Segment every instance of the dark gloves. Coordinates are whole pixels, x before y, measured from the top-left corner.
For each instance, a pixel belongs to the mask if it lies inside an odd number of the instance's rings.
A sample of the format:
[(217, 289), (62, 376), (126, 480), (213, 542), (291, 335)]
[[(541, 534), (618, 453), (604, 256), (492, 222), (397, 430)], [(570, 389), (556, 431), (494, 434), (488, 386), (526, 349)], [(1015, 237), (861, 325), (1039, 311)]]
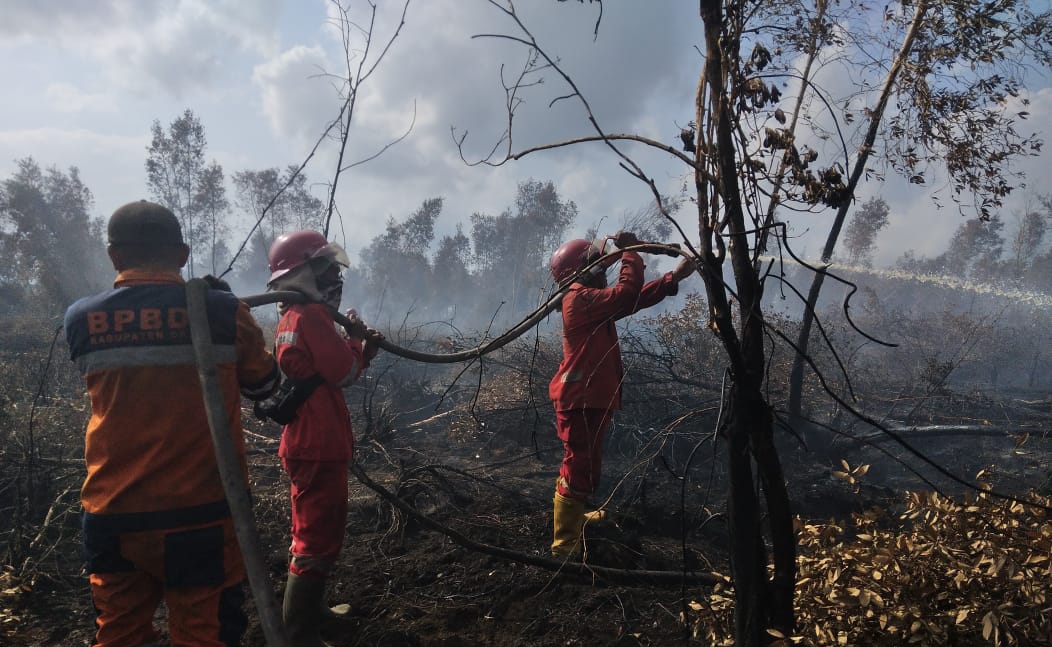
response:
[(202, 277), (203, 279), (208, 285), (210, 289), (228, 292), (232, 291), (228, 283), (225, 281), (219, 278), (209, 274)]
[(358, 316), (356, 311), (353, 308), (346, 311), (346, 316), (350, 323), (346, 324), (341, 322), (342, 327), (348, 337), (363, 339), (366, 337), (367, 325)]
[(384, 335), (375, 329), (368, 328), (366, 334), (363, 349), (363, 356), (364, 362), (368, 365), (375, 357), (380, 349), (379, 343), (384, 340)]
[(363, 341), (363, 360), (367, 367), (371, 361), (377, 354), (380, 349), (379, 345), (384, 339), (384, 335), (377, 330), (368, 326), (358, 315), (353, 308), (346, 311), (346, 317), (350, 321), (350, 325), (341, 323), (345, 337), (360, 339)]
[(640, 242), (637, 238), (634, 233), (625, 231), (620, 231), (611, 237), (614, 243), (619, 249), (640, 244)]

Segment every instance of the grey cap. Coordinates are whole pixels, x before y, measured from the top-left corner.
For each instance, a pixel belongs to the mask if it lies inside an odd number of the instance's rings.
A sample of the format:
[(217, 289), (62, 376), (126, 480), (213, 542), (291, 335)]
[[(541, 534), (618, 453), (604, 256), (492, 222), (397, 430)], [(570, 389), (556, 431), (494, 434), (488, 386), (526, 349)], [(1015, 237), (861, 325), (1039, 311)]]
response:
[(176, 246), (184, 244), (178, 219), (169, 209), (159, 204), (144, 200), (140, 200), (123, 205), (114, 212), (108, 221), (108, 244), (116, 245)]

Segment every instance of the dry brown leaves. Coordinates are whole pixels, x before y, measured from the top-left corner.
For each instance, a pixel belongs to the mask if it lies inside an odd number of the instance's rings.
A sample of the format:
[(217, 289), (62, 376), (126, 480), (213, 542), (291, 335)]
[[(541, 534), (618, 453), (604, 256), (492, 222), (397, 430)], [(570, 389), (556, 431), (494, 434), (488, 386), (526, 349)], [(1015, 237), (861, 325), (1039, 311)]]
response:
[[(853, 516), (853, 527), (798, 521), (799, 543), (797, 598), (798, 633), (788, 637), (770, 629), (775, 645), (919, 645), (967, 645), (1020, 646), (1052, 644), (1052, 522), (1042, 508), (995, 499), (983, 492), (959, 503), (934, 493), (906, 493), (904, 510), (896, 519), (879, 510)], [(715, 645), (731, 645), (733, 591), (729, 579), (715, 588), (707, 600), (690, 604), (695, 613), (695, 633)], [(1032, 495), (1035, 502), (1048, 507), (1050, 499)]]

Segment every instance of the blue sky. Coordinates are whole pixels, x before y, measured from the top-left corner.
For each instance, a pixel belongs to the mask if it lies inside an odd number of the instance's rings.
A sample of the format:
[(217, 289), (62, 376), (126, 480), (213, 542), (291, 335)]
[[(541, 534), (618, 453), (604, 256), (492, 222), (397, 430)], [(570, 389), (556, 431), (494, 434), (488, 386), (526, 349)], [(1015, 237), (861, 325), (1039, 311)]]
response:
[[(294, 0), (137, 2), (130, 0), (0, 0), (4, 18), (0, 23), (0, 83), (8, 90), (0, 107), (0, 178), (10, 175), (16, 159), (31, 155), (44, 166), (77, 167), (96, 198), (97, 215), (104, 216), (125, 201), (146, 196), (144, 162), (153, 120), (166, 124), (190, 107), (205, 125), (210, 156), (228, 173), (299, 163), (339, 107), (320, 69), (338, 69), (342, 62), (338, 39), (326, 23), (330, 4), (321, 0)], [(470, 38), (476, 34), (509, 31), (509, 22), (484, 0), (416, 0), (410, 4), (405, 27), (374, 76), (363, 87), (350, 146), (352, 160), (367, 157), (406, 130), (416, 108), (416, 123), (410, 135), (378, 159), (351, 171), (341, 181), (339, 203), (352, 255), (381, 230), (387, 217), (403, 218), (428, 198), (442, 195), (447, 203), (438, 229), (446, 232), (475, 212), (497, 213), (513, 203), (517, 183), (528, 178), (550, 180), (580, 208), (579, 232), (599, 222), (601, 231), (617, 229), (623, 218), (649, 202), (649, 190), (617, 167), (617, 160), (598, 144), (540, 154), (497, 168), (465, 166), (452, 142), (449, 128), (468, 129), (467, 152), (476, 156), (488, 150), (505, 125), (499, 66), (521, 67), (524, 51), (503, 41)], [(544, 46), (567, 66), (608, 132), (636, 132), (674, 144), (680, 126), (690, 120), (700, 58), (696, 2), (608, 2), (597, 42), (591, 37), (597, 10), (587, 3), (519, 2), (518, 6)], [(962, 218), (952, 206), (936, 210), (924, 190), (894, 181), (863, 187), (860, 198), (880, 192), (892, 205), (892, 224), (882, 236), (878, 261), (891, 262), (909, 247), (921, 254), (937, 254)], [(549, 109), (548, 98), (565, 93), (550, 73), (541, 91), (530, 96), (517, 121), (517, 146), (589, 133), (580, 106), (565, 101)], [(641, 151), (639, 159), (664, 190), (674, 192), (682, 185), (684, 169), (665, 155)], [(1047, 73), (1033, 90), (1029, 128), (1047, 133), (1052, 125), (1052, 91)], [(793, 227), (805, 252), (816, 254), (829, 215), (799, 217)], [(376, 32), (382, 42), (394, 28), (402, 3), (380, 0)], [(1022, 162), (1036, 188), (1052, 186), (1047, 155)], [(336, 150), (325, 147), (305, 172), (312, 181), (328, 180)], [(355, 15), (364, 21), (364, 3), (354, 1)], [(1020, 192), (1012, 205), (1021, 205), (1028, 192)]]

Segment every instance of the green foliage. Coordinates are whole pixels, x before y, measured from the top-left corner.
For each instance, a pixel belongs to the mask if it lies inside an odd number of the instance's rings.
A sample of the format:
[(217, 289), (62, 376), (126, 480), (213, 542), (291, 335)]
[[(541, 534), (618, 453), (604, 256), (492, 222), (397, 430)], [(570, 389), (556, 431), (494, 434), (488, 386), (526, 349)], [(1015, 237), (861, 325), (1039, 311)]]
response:
[(0, 185), (0, 249), (5, 261), (0, 267), (0, 301), (12, 309), (27, 308), (57, 316), (75, 299), (100, 289), (111, 276), (109, 263), (104, 254), (105, 246), (101, 223), (92, 219), (93, 196), (81, 180), (76, 166), (65, 173), (54, 167), (44, 170), (30, 157), (18, 161), (15, 173)]
[(471, 246), (470, 239), (464, 234), (462, 225), (458, 223), (454, 235), (445, 235), (440, 239), (432, 261), (434, 277), (443, 284), (443, 290), (447, 290), (452, 294), (463, 294), (472, 287), (472, 278), (470, 269), (471, 255)]
[(401, 308), (412, 309), (419, 307), (426, 308), (432, 301), (433, 290), (437, 287), (432, 281), (431, 265), (427, 254), (434, 237), (434, 224), (441, 213), (443, 198), (433, 198), (424, 201), (420, 208), (401, 222), (389, 217), (384, 233), (378, 236), (361, 252), (362, 270), (365, 275), (365, 286), (367, 293), (375, 295), (386, 295), (394, 301), (390, 304), (397, 313)]
[(171, 209), (180, 221), (184, 238), (190, 248), (188, 271), (192, 277), (199, 266), (214, 273), (222, 263), (222, 257), (229, 252), (222, 241), (229, 231), (227, 218), (229, 209), (222, 167), (216, 162), (207, 163), (205, 157), (207, 142), (203, 125), (191, 109), (187, 109), (164, 130), (157, 119), (151, 126), (152, 137), (145, 165), (149, 190), (154, 199)]
[(411, 311), (413, 320), (430, 317), (445, 320), (457, 315), (468, 318), (473, 326), (486, 326), (498, 308), (504, 311), (504, 319), (518, 317), (533, 309), (552, 283), (548, 267), (549, 256), (563, 241), (566, 230), (577, 216), (576, 204), (560, 198), (552, 182), (530, 180), (519, 184), (514, 206), (495, 216), (475, 213), (472, 217), (470, 238), (458, 222), (454, 234), (442, 236), (435, 244), (435, 226), (443, 206), (443, 198), (426, 199), (418, 209), (403, 220), (389, 219), (384, 232), (372, 240), (361, 252), (361, 265), (351, 272), (361, 280), (348, 294), (356, 307), (366, 303), (372, 314), (401, 318)]
[(200, 206), (206, 229), (208, 247), (212, 252), (210, 256), (210, 273), (217, 276), (223, 265), (229, 261), (230, 252), (224, 241), (230, 232), (230, 225), (226, 215), (229, 211), (230, 204), (226, 196), (223, 168), (214, 161), (203, 171), (196, 201)]
[(561, 200), (553, 183), (529, 180), (519, 184), (514, 207), (496, 216), (473, 213), (471, 237), (474, 251), (475, 266), (483, 296), (507, 302), (516, 312), (531, 309), (537, 304), (540, 291), (551, 283), (548, 262), (551, 254), (564, 240), (565, 232), (576, 219), (578, 212), (575, 202)]
[(1027, 268), (1032, 266), (1044, 242), (1044, 238), (1048, 228), (1048, 215), (1035, 210), (1029, 210), (1018, 218), (1018, 227), (1010, 248), (1011, 253), (1010, 268), (1014, 279), (1021, 279)]
[(1014, 228), (1009, 238), (1005, 231), (1005, 219), (996, 213), (987, 219), (975, 218), (962, 223), (950, 239), (946, 251), (931, 258), (918, 257), (911, 250), (904, 253), (897, 262), (898, 266), (911, 272), (929, 274), (945, 274), (990, 284), (1012, 284), (1052, 294), (1052, 250), (1049, 246), (1046, 235), (1052, 216), (1052, 195), (1037, 196), (1035, 205), (1030, 205), (1015, 217)]
[(848, 224), (844, 234), (844, 245), (849, 263), (856, 264), (871, 265), (876, 236), (888, 223), (890, 209), (886, 202), (881, 197), (873, 197), (868, 200), (857, 209)]
[(233, 177), (237, 205), (249, 218), (249, 227), (260, 221), (259, 231), (266, 248), (279, 236), (290, 231), (311, 229), (323, 232), (325, 221), (324, 203), (309, 192), (307, 175), (299, 172), (297, 166), (288, 166), (283, 173), (279, 168), (238, 171)]
[(236, 206), (247, 217), (242, 223), (247, 230), (256, 227), (248, 243), (247, 253), (240, 256), (237, 265), (239, 281), (246, 285), (261, 288), (269, 275), (267, 258), (270, 246), (277, 237), (287, 232), (299, 230), (312, 230), (323, 231), (325, 224), (324, 203), (310, 192), (307, 176), (298, 170), (297, 166), (291, 165), (283, 172), (277, 168), (238, 171), (233, 176)]

